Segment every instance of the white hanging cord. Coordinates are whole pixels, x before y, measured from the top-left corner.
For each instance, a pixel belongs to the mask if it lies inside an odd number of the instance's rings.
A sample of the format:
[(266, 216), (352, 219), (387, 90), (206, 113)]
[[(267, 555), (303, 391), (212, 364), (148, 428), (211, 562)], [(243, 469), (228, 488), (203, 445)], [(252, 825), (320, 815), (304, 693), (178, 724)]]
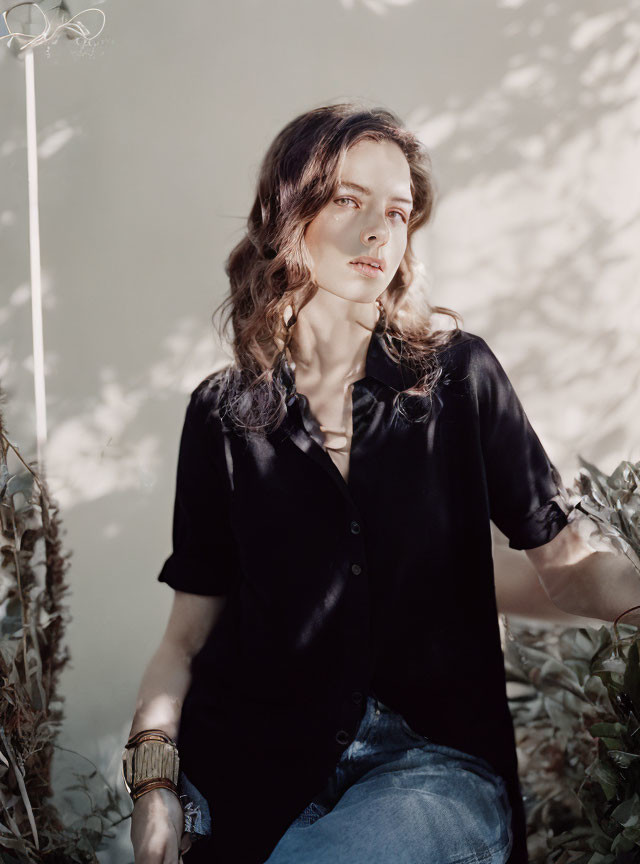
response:
[(34, 64), (33, 49), (25, 53), (26, 120), (27, 138), (28, 186), (30, 265), (32, 307), (33, 362), (35, 397), (36, 431), (36, 452), (39, 470), (44, 473), (45, 467), (44, 460), (47, 435), (43, 337), (39, 218), (37, 142)]
[[(19, 55), (24, 51), (28, 181), (29, 235), (30, 267), (32, 308), (33, 365), (36, 425), (36, 455), (39, 472), (45, 472), (45, 451), (47, 440), (46, 397), (44, 359), (39, 213), (37, 144), (34, 56), (34, 48), (54, 40), (60, 31), (66, 32), (69, 38), (83, 37), (87, 41), (94, 39), (102, 32), (106, 18), (102, 10), (91, 8), (77, 14), (52, 29), (49, 19), (36, 2), (19, 2), (0, 15), (0, 40), (9, 39), (8, 46)], [(44, 29), (36, 35), (12, 31), (8, 17), (13, 8), (28, 6), (37, 9), (43, 18)], [(102, 25), (96, 34), (90, 36), (86, 27), (79, 22), (72, 23), (82, 15), (92, 11), (102, 15)], [(17, 50), (13, 45), (14, 39), (18, 44)]]

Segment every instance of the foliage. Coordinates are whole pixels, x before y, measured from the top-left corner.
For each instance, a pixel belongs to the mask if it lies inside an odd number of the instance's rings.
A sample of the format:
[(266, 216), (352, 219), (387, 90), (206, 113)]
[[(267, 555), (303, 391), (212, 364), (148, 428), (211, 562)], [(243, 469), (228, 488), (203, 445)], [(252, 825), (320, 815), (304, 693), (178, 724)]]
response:
[[(70, 555), (61, 553), (59, 509), (52, 503), (43, 477), (23, 460), (16, 446), (6, 437), (3, 418), (0, 412), (0, 676), (3, 684), (0, 694), (0, 859), (4, 862), (37, 862), (94, 864), (109, 827), (129, 816), (122, 812), (121, 796), (95, 771), (85, 775), (76, 773), (76, 783), (65, 788), (82, 790), (90, 802), (90, 809), (70, 825), (64, 824), (56, 808), (48, 800), (53, 795), (50, 782), (52, 758), (63, 714), (57, 688), (59, 676), (70, 655), (62, 646), (69, 613), (62, 601), (68, 587), (64, 579)], [(101, 805), (96, 802), (96, 789), (107, 802)], [(19, 465), (15, 472), (10, 470), (10, 459)], [(115, 822), (108, 817), (116, 813)]]
[[(587, 627), (571, 628), (506, 624), (505, 665), (510, 706), (514, 722), (528, 826), (528, 844), (531, 861), (588, 864), (640, 864), (640, 633), (635, 626), (617, 623), (627, 610), (622, 610), (615, 623), (595, 629)], [(583, 466), (574, 495), (575, 508), (587, 514), (622, 553), (640, 553), (640, 463), (622, 462), (609, 477), (582, 459)]]
[(577, 491), (573, 494), (578, 500), (575, 508), (585, 513), (598, 525), (602, 534), (607, 537), (621, 551), (625, 552), (628, 545), (640, 559), (640, 462), (634, 463), (623, 460), (609, 477), (596, 467), (580, 457), (581, 468), (577, 481)]

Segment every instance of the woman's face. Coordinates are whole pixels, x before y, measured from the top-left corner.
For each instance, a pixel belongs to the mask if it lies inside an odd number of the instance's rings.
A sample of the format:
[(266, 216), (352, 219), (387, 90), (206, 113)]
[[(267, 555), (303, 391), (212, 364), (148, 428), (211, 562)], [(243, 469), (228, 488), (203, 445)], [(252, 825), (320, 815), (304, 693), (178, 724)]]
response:
[[(320, 287), (345, 299), (366, 303), (375, 301), (388, 286), (395, 274), (406, 250), (408, 222), (412, 207), (409, 165), (399, 145), (389, 141), (362, 140), (350, 148), (345, 154), (339, 174), (340, 185), (332, 199), (306, 227), (305, 241), (313, 262), (312, 275)], [(357, 267), (351, 262), (363, 255), (382, 260), (382, 271)]]

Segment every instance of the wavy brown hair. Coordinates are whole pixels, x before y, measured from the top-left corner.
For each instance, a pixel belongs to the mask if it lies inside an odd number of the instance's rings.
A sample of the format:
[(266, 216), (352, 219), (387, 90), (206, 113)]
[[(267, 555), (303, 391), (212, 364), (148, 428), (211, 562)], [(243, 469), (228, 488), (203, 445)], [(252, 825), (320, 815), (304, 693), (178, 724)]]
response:
[[(408, 224), (408, 240), (405, 254), (391, 282), (379, 298), (385, 350), (397, 362), (401, 359), (418, 374), (415, 386), (396, 395), (398, 410), (402, 411), (400, 396), (430, 397), (442, 371), (435, 354), (458, 334), (462, 317), (448, 308), (430, 305), (414, 290), (415, 260), (411, 246), (412, 235), (429, 220), (434, 206), (435, 190), (429, 154), (417, 137), (404, 128), (398, 116), (383, 108), (365, 108), (353, 102), (317, 107), (293, 119), (276, 135), (261, 164), (255, 199), (248, 218), (246, 234), (231, 252), (224, 266), (230, 282), (230, 293), (213, 312), (225, 318), (219, 330), (221, 338), (232, 323), (234, 363), (224, 370), (221, 387), (226, 397), (226, 414), (245, 432), (261, 432), (279, 426), (286, 415), (286, 390), (281, 378), (283, 364), (287, 360), (293, 325), (301, 308), (313, 297), (319, 286), (311, 276), (311, 260), (303, 237), (307, 226), (336, 193), (339, 181), (338, 170), (345, 152), (362, 139), (394, 142), (402, 149), (410, 168), (410, 184), (414, 203)], [(431, 324), (434, 312), (453, 317), (455, 327), (450, 330), (435, 330)]]

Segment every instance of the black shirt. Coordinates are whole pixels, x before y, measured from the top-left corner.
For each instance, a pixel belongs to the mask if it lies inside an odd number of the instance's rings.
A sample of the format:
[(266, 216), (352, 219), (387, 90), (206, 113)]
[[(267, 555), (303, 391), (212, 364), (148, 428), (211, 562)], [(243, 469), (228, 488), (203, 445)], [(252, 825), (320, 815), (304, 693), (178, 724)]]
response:
[(193, 390), (186, 412), (179, 453), (173, 528), (173, 550), (157, 578), (182, 591), (228, 597), (220, 618), (192, 664), (192, 682), (183, 705), (178, 740), (182, 768), (211, 804), (216, 862), (263, 863), (294, 818), (321, 789), (358, 728), (369, 692), (400, 713), (414, 730), (438, 742), (484, 758), (506, 779), (513, 813), (514, 846), (509, 864), (527, 862), (525, 821), (519, 783), (512, 721), (508, 706), (495, 596), (490, 519), (506, 534), (513, 549), (533, 548), (551, 540), (568, 521), (553, 497), (559, 493), (559, 478), (501, 365), (482, 337), (460, 330), (452, 344), (438, 351), (443, 373), (430, 400), (414, 397), (415, 417), (430, 409), (426, 422), (402, 417), (392, 406), (395, 394), (416, 382), (414, 372), (385, 353), (383, 336), (376, 326), (368, 346), (365, 374), (353, 387), (353, 434), (347, 483), (326, 451), (307, 399), (296, 392), (293, 368), (285, 363), (281, 379), (288, 391), (286, 422), (268, 435), (241, 436), (225, 413), (218, 372), (209, 375)]

